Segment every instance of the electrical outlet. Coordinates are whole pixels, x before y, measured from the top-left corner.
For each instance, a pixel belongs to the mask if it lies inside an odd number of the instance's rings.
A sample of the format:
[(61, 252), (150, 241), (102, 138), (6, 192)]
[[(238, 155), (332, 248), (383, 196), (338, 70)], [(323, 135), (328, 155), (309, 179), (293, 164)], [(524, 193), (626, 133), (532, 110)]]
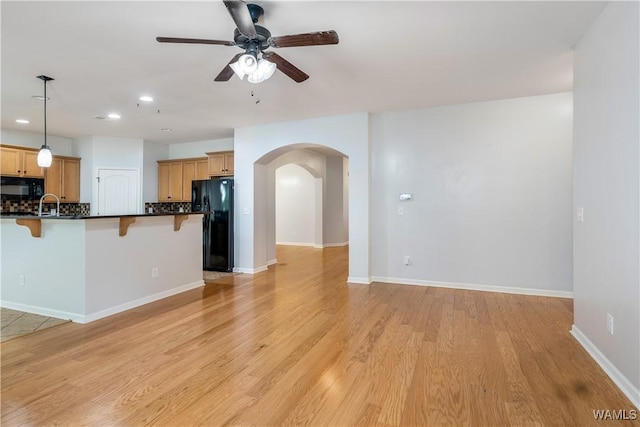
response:
[(410, 266), (411, 261), (410, 256), (404, 256), (404, 265), (408, 266), (409, 264)]
[(25, 276), (21, 274), (20, 276), (19, 274), (19, 286), (21, 287), (25, 287)]
[(159, 273), (158, 267), (153, 267), (151, 271), (151, 276), (152, 278), (156, 278), (158, 277)]
[(397, 213), (398, 215), (402, 215), (404, 214), (404, 210), (403, 207), (398, 207), (397, 209)]
[(576, 221), (580, 222), (584, 222), (584, 208), (582, 207), (577, 207), (576, 210)]
[(612, 336), (614, 333), (614, 319), (612, 315), (608, 313), (607, 314), (607, 330)]

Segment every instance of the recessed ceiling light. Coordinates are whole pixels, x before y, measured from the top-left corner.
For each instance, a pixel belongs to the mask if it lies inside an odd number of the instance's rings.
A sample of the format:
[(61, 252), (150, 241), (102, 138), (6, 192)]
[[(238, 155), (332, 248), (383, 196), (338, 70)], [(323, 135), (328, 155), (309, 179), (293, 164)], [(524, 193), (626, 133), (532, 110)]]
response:
[(108, 118), (113, 119), (119, 119), (122, 117), (119, 114), (115, 113), (110, 113), (109, 115), (108, 113)]
[(141, 101), (148, 102), (152, 102), (154, 99), (150, 96), (146, 96), (146, 95), (144, 96), (140, 96), (139, 99)]
[[(33, 95), (32, 98), (42, 101), (44, 101), (45, 97), (41, 95)], [(52, 98), (48, 97), (45, 99), (49, 100)]]
[(161, 128), (161, 131), (166, 132), (170, 132), (173, 130), (170, 128)]
[(16, 119), (16, 122), (22, 124), (29, 124), (29, 121), (25, 119)]

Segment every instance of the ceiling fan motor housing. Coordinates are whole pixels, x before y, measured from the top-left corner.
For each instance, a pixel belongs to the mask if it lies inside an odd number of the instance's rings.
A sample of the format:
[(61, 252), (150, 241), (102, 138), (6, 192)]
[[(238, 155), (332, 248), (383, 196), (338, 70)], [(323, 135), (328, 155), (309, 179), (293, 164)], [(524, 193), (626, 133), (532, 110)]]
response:
[(260, 51), (267, 49), (270, 46), (267, 40), (271, 37), (271, 33), (264, 27), (259, 25), (255, 25), (256, 37), (252, 39), (244, 35), (236, 28), (234, 31), (234, 41), (236, 45), (246, 50), (250, 45), (254, 44), (258, 47)]

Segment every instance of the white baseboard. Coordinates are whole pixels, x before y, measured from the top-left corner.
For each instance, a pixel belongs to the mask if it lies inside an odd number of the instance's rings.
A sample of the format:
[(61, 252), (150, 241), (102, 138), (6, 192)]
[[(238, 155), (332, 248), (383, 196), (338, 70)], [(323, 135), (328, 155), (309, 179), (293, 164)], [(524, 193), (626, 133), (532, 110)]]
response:
[(364, 284), (368, 285), (371, 284), (372, 280), (366, 277), (348, 277), (347, 279), (347, 283), (356, 284)]
[(118, 313), (165, 298), (193, 289), (200, 287), (204, 285), (204, 280), (199, 280), (194, 282), (175, 288), (144, 297), (139, 299), (112, 307), (93, 313), (85, 315), (82, 319), (77, 321), (79, 323), (87, 323)]
[(312, 243), (290, 242), (276, 242), (276, 245), (290, 246), (313, 247), (317, 249), (320, 249), (332, 247), (339, 247), (348, 246), (350, 242), (346, 241), (346, 242), (335, 243), (319, 244)]
[(317, 245), (316, 247), (321, 248), (338, 247), (342, 247), (350, 245), (348, 241), (345, 242), (337, 243), (329, 243), (321, 245)]
[(292, 242), (276, 242), (276, 245), (288, 246), (292, 246), (311, 247), (316, 247), (316, 244), (314, 243), (293, 242)]
[(375, 282), (410, 285), (427, 286), (448, 288), (469, 290), (495, 292), (503, 293), (553, 297), (568, 298), (573, 298), (573, 292), (542, 289), (511, 287), (490, 285), (444, 282), (410, 279), (373, 276), (372, 279)]
[(0, 306), (6, 308), (12, 309), (59, 319), (70, 320), (76, 323), (84, 324), (149, 303), (199, 287), (204, 285), (204, 280), (200, 280), (182, 286), (165, 291), (112, 307), (94, 313), (83, 315), (85, 314), (74, 313), (34, 306), (8, 301), (0, 301)]
[(616, 367), (597, 347), (597, 346), (590, 341), (587, 336), (583, 334), (575, 324), (572, 326), (571, 333), (578, 342), (589, 354), (611, 379), (616, 385), (636, 407), (638, 409), (640, 409), (640, 389), (636, 388)]
[(277, 264), (277, 259), (274, 259), (267, 261), (266, 265), (269, 266)]
[(233, 272), (237, 273), (252, 274), (256, 274), (268, 270), (268, 265), (264, 265), (256, 268), (250, 268), (234, 267)]
[(0, 301), (0, 307), (6, 308), (29, 313), (66, 320), (70, 320), (74, 322), (83, 323), (79, 321), (85, 317), (81, 314), (63, 311), (46, 308), (8, 301), (2, 300), (4, 301)]

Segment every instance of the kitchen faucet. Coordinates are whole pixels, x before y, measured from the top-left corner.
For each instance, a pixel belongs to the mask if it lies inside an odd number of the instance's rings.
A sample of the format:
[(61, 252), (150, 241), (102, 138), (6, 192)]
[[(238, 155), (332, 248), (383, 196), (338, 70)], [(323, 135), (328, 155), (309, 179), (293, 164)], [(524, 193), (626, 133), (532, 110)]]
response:
[(38, 212), (38, 216), (42, 216), (42, 209), (43, 199), (48, 196), (52, 196), (56, 198), (57, 202), (56, 216), (59, 216), (60, 210), (60, 199), (54, 194), (50, 193), (46, 193), (40, 198)]

